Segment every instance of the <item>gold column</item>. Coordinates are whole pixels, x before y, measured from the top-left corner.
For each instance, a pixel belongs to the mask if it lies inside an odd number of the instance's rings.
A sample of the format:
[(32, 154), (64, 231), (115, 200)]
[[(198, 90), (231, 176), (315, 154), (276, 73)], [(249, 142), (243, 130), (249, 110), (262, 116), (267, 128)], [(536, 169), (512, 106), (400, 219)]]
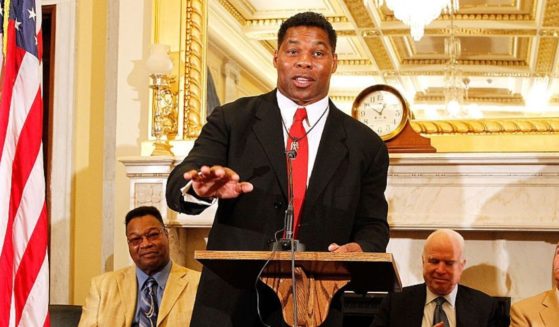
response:
[(184, 109), (183, 139), (192, 139), (198, 136), (202, 127), (206, 120), (206, 114), (207, 110), (206, 105), (206, 82), (207, 78), (206, 61), (207, 29), (207, 3), (202, 0), (186, 0), (186, 14), (184, 18), (185, 47), (184, 52), (185, 56), (184, 60), (185, 64), (184, 87)]

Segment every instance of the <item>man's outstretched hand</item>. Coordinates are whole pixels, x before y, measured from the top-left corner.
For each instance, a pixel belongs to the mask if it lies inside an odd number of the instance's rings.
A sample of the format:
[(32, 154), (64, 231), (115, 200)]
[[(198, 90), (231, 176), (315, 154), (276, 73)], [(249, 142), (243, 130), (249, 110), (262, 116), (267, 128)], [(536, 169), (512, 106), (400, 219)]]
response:
[(252, 192), (254, 186), (248, 182), (239, 182), (240, 178), (238, 174), (230, 168), (219, 166), (214, 166), (210, 167), (206, 166), (202, 166), (199, 171), (195, 170), (188, 171), (184, 175), (184, 179), (192, 181), (192, 187), (194, 191), (199, 197), (206, 198), (214, 197), (212, 198), (228, 199), (235, 198), (244, 193)]

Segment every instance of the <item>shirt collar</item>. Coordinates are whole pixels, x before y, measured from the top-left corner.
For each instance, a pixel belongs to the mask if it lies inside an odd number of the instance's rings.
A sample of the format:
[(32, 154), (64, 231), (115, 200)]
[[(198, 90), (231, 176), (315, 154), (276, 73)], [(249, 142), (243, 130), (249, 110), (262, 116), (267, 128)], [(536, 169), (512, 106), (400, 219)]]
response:
[[(158, 272), (154, 273), (151, 277), (155, 279), (158, 285), (158, 288), (165, 289), (166, 284), (168, 277), (170, 273), (172, 263), (170, 259), (169, 262), (165, 265), (163, 269)], [(139, 289), (141, 289), (146, 281), (150, 276), (143, 272), (140, 268), (136, 266), (136, 273), (138, 284)]]
[[(300, 106), (277, 90), (276, 95), (281, 114), (287, 127), (291, 126), (292, 121), (296, 110), (303, 106)], [(307, 113), (307, 118), (306, 122), (308, 126), (314, 125), (322, 115), (328, 106), (329, 104), (329, 100), (328, 95), (318, 101), (311, 104), (305, 106)]]
[[(453, 307), (455, 306), (456, 299), (458, 287), (457, 284), (450, 293), (444, 296), (443, 296), (448, 303)], [(426, 291), (427, 289), (426, 296), (426, 301), (425, 303), (426, 305), (430, 303), (440, 296), (430, 291), (426, 284)]]

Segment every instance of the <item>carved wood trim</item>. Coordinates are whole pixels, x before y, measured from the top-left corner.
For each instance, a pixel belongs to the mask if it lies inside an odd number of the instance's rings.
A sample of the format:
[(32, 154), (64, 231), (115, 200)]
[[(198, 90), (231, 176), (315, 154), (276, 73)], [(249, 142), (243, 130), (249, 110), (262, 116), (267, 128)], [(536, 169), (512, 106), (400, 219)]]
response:
[(183, 136), (183, 139), (193, 139), (198, 136), (205, 122), (206, 112), (206, 85), (207, 75), (206, 62), (207, 28), (207, 5), (206, 1), (200, 0), (186, 0), (186, 11), (184, 25), (185, 40), (184, 63), (185, 67), (184, 80)]

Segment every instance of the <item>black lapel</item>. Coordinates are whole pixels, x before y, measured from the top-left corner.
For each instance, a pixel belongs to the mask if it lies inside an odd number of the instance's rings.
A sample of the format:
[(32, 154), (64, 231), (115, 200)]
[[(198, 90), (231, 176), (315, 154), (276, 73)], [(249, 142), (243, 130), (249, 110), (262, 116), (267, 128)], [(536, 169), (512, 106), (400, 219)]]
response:
[(406, 297), (409, 301), (404, 309), (408, 317), (407, 321), (411, 323), (412, 326), (421, 326), (422, 321), (424, 313), (425, 302), (426, 298), (426, 284), (424, 283), (412, 287), (410, 294)]
[(475, 326), (477, 323), (475, 317), (476, 313), (478, 312), (475, 307), (476, 303), (472, 300), (468, 291), (459, 285), (458, 286), (456, 301), (456, 323), (457, 327), (462, 327)]
[(271, 166), (281, 187), (284, 197), (287, 197), (287, 186), (286, 163), (282, 122), (280, 110), (277, 103), (276, 94), (276, 90), (263, 95), (261, 98), (262, 100), (255, 111), (255, 115), (257, 120), (253, 126), (253, 130), (258, 140), (267, 156)]
[(328, 183), (333, 177), (339, 165), (346, 157), (348, 150), (345, 143), (346, 133), (342, 122), (345, 118), (345, 114), (337, 109), (331, 101), (328, 115), (322, 135), (308, 187), (307, 194), (304, 207), (312, 207)]

